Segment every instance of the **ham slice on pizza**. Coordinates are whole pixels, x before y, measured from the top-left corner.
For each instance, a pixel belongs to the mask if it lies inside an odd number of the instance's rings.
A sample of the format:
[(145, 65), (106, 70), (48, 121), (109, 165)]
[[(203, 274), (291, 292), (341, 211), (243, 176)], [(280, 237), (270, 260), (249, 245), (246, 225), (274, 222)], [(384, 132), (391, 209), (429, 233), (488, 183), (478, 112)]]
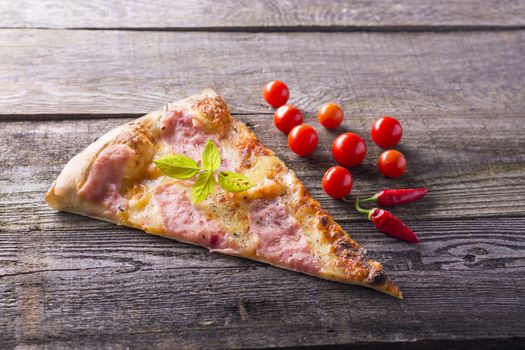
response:
[[(255, 260), (283, 268), (338, 282), (361, 285), (401, 298), (401, 291), (386, 275), (381, 264), (368, 258), (364, 249), (346, 233), (309, 193), (293, 172), (269, 149), (265, 147), (245, 124), (232, 118), (225, 103), (214, 91), (207, 89), (201, 93), (170, 104), (159, 110), (111, 130), (69, 161), (46, 195), (46, 201), (53, 208), (139, 229), (149, 233), (204, 247), (211, 251)], [(157, 161), (176, 154), (195, 160), (195, 165), (201, 162), (201, 155), (211, 142), (218, 152), (220, 164), (219, 172), (240, 174), (253, 183), (247, 190), (230, 192), (215, 184), (212, 172), (207, 175), (204, 183), (209, 195), (196, 201), (192, 189), (201, 176), (178, 178), (167, 176)]]

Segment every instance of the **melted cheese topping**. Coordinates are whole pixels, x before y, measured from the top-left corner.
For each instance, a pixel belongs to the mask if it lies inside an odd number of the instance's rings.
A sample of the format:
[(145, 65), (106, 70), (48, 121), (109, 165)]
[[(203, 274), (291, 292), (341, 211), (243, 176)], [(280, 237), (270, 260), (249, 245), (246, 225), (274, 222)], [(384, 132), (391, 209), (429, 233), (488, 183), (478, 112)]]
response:
[[(202, 105), (198, 111), (184, 110), (163, 111), (156, 125), (149, 126), (153, 142), (142, 142), (139, 152), (148, 156), (148, 165), (136, 159), (140, 154), (134, 154), (129, 162), (140, 165), (141, 171), (126, 171), (121, 190), (127, 204), (124, 210), (119, 209), (117, 216), (122, 223), (152, 233), (199, 245), (228, 254), (249, 257), (282, 267), (341, 281), (364, 284), (365, 278), (381, 280), (385, 278), (380, 264), (364, 259), (364, 252), (331, 218), (320, 216), (320, 206), (308, 194), (293, 172), (282, 161), (261, 145), (243, 123), (232, 121), (230, 115), (210, 116), (211, 111)], [(217, 186), (212, 194), (202, 202), (196, 205), (190, 204), (192, 180), (175, 180), (164, 176), (151, 160), (171, 153), (182, 153), (198, 161), (207, 139), (212, 139), (218, 146), (222, 159), (220, 170), (228, 170), (246, 175), (257, 185), (242, 193), (230, 193)]]
[[(247, 191), (239, 193), (229, 193), (217, 186), (213, 194), (202, 202), (194, 206), (189, 206), (190, 188), (194, 180), (171, 180), (157, 171), (153, 162), (144, 172), (141, 180), (135, 179), (126, 191), (127, 207), (119, 216), (124, 223), (151, 233), (163, 235), (224, 252), (229, 254), (249, 256), (288, 268), (312, 273), (319, 270), (319, 256), (311, 247), (315, 240), (310, 232), (311, 226), (300, 225), (298, 220), (286, 207), (289, 202), (293, 200), (293, 194), (288, 193), (287, 177), (294, 177), (281, 160), (270, 153), (265, 155), (251, 154), (243, 157), (239, 149), (239, 133), (251, 134), (239, 124), (219, 140), (218, 135), (208, 133), (211, 129), (202, 124), (208, 120), (200, 115), (195, 125), (190, 111), (181, 110), (177, 111), (165, 111), (159, 120), (160, 140), (154, 150), (155, 154), (154, 158), (174, 153), (181, 153), (198, 160), (204, 146), (208, 139), (214, 140), (219, 148), (222, 158), (220, 170), (234, 171), (248, 176), (257, 185)], [(271, 223), (271, 229), (265, 228), (261, 222)], [(219, 236), (225, 236), (217, 244)]]

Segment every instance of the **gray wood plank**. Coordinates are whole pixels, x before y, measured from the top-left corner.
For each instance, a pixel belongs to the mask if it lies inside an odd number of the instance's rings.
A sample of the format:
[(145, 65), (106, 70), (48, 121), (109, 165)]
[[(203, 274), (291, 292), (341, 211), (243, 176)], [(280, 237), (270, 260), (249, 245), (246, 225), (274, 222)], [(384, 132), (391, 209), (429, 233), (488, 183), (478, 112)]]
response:
[(99, 114), (138, 114), (147, 112), (169, 101), (192, 94), (212, 84), (225, 98), (233, 111), (239, 113), (272, 113), (261, 97), (262, 86), (269, 80), (277, 78), (286, 82), (291, 90), (291, 102), (311, 114), (323, 103), (333, 100), (343, 105), (349, 120), (356, 115), (436, 116), (461, 115), (475, 120), (479, 117), (525, 117), (525, 64), (525, 31), (449, 33), (232, 33), (32, 30), (1, 30), (0, 35), (1, 48), (0, 53), (0, 118), (76, 116), (82, 117)]
[(383, 28), (411, 30), (422, 27), (431, 28), (508, 27), (525, 25), (525, 2), (512, 0), (477, 0), (428, 2), (413, 0), (381, 0), (372, 2), (365, 0), (350, 1), (296, 0), (275, 0), (267, 1), (229, 0), (217, 2), (210, 0), (182, 0), (176, 1), (164, 0), (148, 1), (144, 0), (132, 1), (119, 0), (115, 1), (93, 0), (89, 1), (61, 0), (20, 0), (16, 1), (2, 0), (0, 4), (0, 27), (85, 28), (150, 28), (193, 29), (197, 28), (227, 30), (239, 29), (250, 30), (289, 30), (294, 28), (319, 30), (378, 29)]
[[(371, 141), (368, 130), (374, 119), (368, 116), (354, 118), (342, 128), (362, 135), (368, 146), (368, 154), (363, 165), (351, 169), (354, 176), (353, 195), (370, 195), (383, 188), (418, 187), (428, 187), (430, 192), (424, 200), (410, 205), (396, 208), (395, 213), (408, 220), (423, 219), (463, 218), (497, 216), (525, 216), (525, 153), (517, 151), (525, 148), (525, 140), (522, 136), (522, 123), (520, 119), (501, 117), (496, 125), (491, 117), (478, 117), (473, 124), (468, 117), (435, 117), (430, 124), (426, 118), (400, 118), (405, 128), (404, 138), (398, 148), (406, 155), (409, 169), (405, 176), (397, 180), (385, 178), (378, 173), (375, 162), (381, 150)], [(42, 209), (42, 196), (68, 160), (102, 134), (129, 119), (94, 119), (32, 122), (2, 122), (0, 129), (0, 218), (5, 229), (15, 230), (49, 218), (49, 212)], [(271, 148), (294, 170), (309, 189), (312, 195), (339, 220), (364, 220), (363, 216), (355, 212), (352, 205), (329, 198), (322, 190), (321, 179), (327, 168), (334, 164), (330, 151), (331, 142), (338, 132), (329, 132), (318, 127), (320, 138), (318, 149), (310, 158), (301, 158), (293, 154), (287, 147), (287, 138), (273, 127), (272, 119), (265, 115), (243, 115), (238, 117), (251, 125), (257, 125), (255, 132), (264, 144)], [(39, 219), (21, 222), (18, 218), (21, 212), (24, 217), (32, 218), (35, 214)], [(312, 116), (308, 116), (306, 121), (318, 125)]]
[[(497, 128), (490, 118), (479, 118), (476, 129), (468, 130), (467, 121), (455, 116), (436, 118), (435, 123), (427, 124), (424, 119), (411, 118), (406, 121), (413, 150), (418, 177), (395, 181), (396, 185), (413, 184), (430, 185), (432, 193), (422, 202), (396, 210), (423, 239), (420, 245), (409, 245), (377, 234), (371, 224), (358, 217), (345, 205), (323, 197), (318, 184), (328, 155), (322, 153), (309, 161), (296, 158), (284, 147), (284, 137), (271, 128), (271, 119), (264, 115), (241, 115), (241, 119), (259, 126), (254, 129), (263, 142), (277, 141), (273, 148), (294, 168), (312, 191), (351, 234), (384, 264), (405, 292), (406, 300), (399, 301), (365, 289), (323, 281), (239, 259), (210, 254), (204, 250), (71, 214), (55, 213), (43, 204), (43, 193), (68, 159), (101, 133), (127, 119), (70, 120), (35, 122), (2, 122), (0, 130), (0, 291), (0, 347), (46, 345), (55, 348), (108, 348), (129, 346), (234, 348), (303, 345), (354, 344), (383, 348), (385, 342), (400, 342), (399, 346), (436, 346), (447, 344), (461, 348), (491, 344), (519, 347), (525, 334), (518, 325), (525, 310), (521, 291), (525, 286), (523, 159), (521, 153), (505, 153), (504, 149), (521, 149), (523, 141), (517, 136), (519, 120), (501, 118)], [(373, 175), (370, 166), (355, 173), (356, 189), (372, 191), (382, 184), (393, 183)], [(507, 192), (507, 187), (514, 193), (501, 198), (504, 209), (500, 211), (477, 205)], [(356, 118), (351, 130), (361, 132), (372, 119)], [(447, 201), (470, 197), (453, 212), (446, 207)], [(426, 142), (431, 156), (417, 152)], [(321, 144), (326, 144), (332, 135), (321, 133)], [(448, 137), (441, 140), (432, 136), (441, 131)], [(521, 215), (488, 219), (485, 215)], [(452, 142), (460, 133), (463, 143)], [(502, 172), (495, 181), (494, 168)], [(485, 170), (476, 170), (485, 161)]]
[[(3, 119), (48, 119), (125, 117), (120, 119), (0, 122), (0, 296), (0, 348), (41, 345), (56, 348), (112, 348), (119, 347), (236, 348), (302, 345), (355, 344), (368, 348), (383, 348), (390, 341), (407, 348), (446, 346), (457, 348), (523, 347), (525, 337), (523, 323), (525, 191), (524, 127), (524, 32), (423, 34), (305, 34), (101, 32), (25, 31), (0, 31), (0, 42), (8, 45), (0, 54), (0, 109)], [(194, 92), (212, 82), (226, 98), (239, 118), (256, 126), (255, 133), (293, 168), (315, 196), (372, 255), (384, 262), (407, 296), (403, 302), (363, 289), (319, 280), (235, 258), (209, 254), (205, 250), (69, 214), (55, 214), (43, 204), (42, 195), (67, 160), (104, 131), (171, 100)], [(291, 84), (294, 102), (306, 111), (307, 120), (316, 125), (314, 111), (319, 104), (333, 98), (344, 105), (348, 116), (343, 129), (360, 133), (370, 146), (366, 164), (354, 170), (354, 193), (371, 193), (383, 186), (428, 186), (432, 191), (423, 202), (394, 210), (422, 236), (422, 243), (414, 247), (379, 235), (347, 205), (325, 197), (318, 182), (331, 161), (327, 148), (335, 133), (321, 131), (321, 146), (313, 158), (299, 159), (286, 149), (285, 137), (272, 128), (271, 110), (265, 107), (259, 95), (260, 85), (275, 75)], [(379, 153), (367, 134), (372, 121), (380, 114), (395, 114), (405, 125), (405, 138), (399, 148), (407, 155), (410, 171), (402, 180), (387, 180), (377, 175), (373, 161)], [(290, 55), (289, 64), (274, 65), (284, 53)]]
[(209, 253), (202, 249), (70, 214), (52, 214), (54, 220), (32, 228), (0, 230), (0, 346), (4, 348), (16, 345), (45, 345), (55, 348), (112, 348), (121, 346), (167, 348), (237, 348), (306, 345), (426, 341), (427, 346), (439, 344), (440, 340), (508, 339), (525, 336), (525, 329), (520, 326), (525, 308), (522, 291), (525, 287), (525, 218), (421, 221), (412, 222), (414, 228), (423, 234), (424, 241), (417, 245), (409, 245), (377, 235), (369, 223), (344, 221), (343, 225), (361, 241), (375, 257), (383, 261), (405, 293), (403, 301), (362, 288), (324, 281), (240, 259)]

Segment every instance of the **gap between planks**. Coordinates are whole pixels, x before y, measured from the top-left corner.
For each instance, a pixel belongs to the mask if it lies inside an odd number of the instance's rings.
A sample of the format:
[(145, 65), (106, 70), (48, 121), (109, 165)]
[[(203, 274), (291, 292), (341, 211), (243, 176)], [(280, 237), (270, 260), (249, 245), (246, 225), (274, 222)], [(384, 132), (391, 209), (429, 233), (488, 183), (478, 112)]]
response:
[(197, 27), (88, 27), (71, 27), (57, 28), (41, 26), (15, 27), (2, 26), (0, 30), (27, 29), (49, 30), (56, 31), (137, 31), (142, 32), (146, 31), (155, 32), (224, 32), (229, 33), (233, 32), (240, 33), (284, 33), (288, 32), (293, 33), (359, 33), (427, 33), (437, 32), (439, 33), (454, 32), (507, 31), (514, 31), (525, 30), (525, 25), (512, 25), (508, 26), (502, 25), (404, 25), (362, 26), (364, 25), (337, 26), (306, 26), (299, 25), (295, 26), (253, 26)]
[[(141, 117), (151, 112), (135, 113), (72, 113), (68, 114), (62, 113), (43, 113), (21, 114), (0, 114), (0, 122), (13, 122), (36, 121), (50, 121), (73, 120), (88, 120), (111, 119), (128, 119)], [(273, 115), (273, 112), (262, 112), (258, 113), (250, 112), (234, 112), (230, 115), (235, 116)]]

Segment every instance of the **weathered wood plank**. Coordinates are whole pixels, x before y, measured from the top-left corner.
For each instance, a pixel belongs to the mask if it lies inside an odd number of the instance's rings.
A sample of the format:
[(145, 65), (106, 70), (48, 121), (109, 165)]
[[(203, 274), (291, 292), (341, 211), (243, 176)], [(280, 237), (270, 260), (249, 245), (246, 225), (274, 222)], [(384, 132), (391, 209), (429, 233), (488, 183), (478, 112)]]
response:
[(211, 84), (226, 98), (235, 113), (269, 113), (273, 111), (261, 100), (262, 85), (275, 77), (284, 80), (292, 90), (290, 102), (312, 113), (324, 102), (334, 100), (342, 104), (350, 118), (356, 114), (379, 115), (383, 114), (428, 116), (463, 115), (476, 120), (478, 116), (498, 118), (508, 116), (523, 117), (525, 109), (525, 64), (525, 31), (448, 33), (231, 33), (31, 30), (1, 30), (2, 49), (0, 54), (0, 114), (8, 118), (49, 114), (53, 117), (62, 114), (138, 114), (147, 112), (169, 101), (192, 94)]
[[(127, 119), (27, 122), (2, 122), (0, 130), (0, 291), (0, 347), (43, 344), (56, 348), (78, 347), (99, 348), (129, 346), (234, 348), (355, 343), (382, 349), (384, 342), (401, 342), (399, 346), (438, 346), (445, 338), (449, 343), (469, 339), (468, 346), (484, 345), (501, 338), (503, 344), (519, 348), (525, 335), (518, 325), (525, 310), (521, 291), (525, 288), (525, 238), (523, 154), (503, 151), (523, 148), (518, 118), (500, 118), (497, 128), (489, 117), (478, 118), (472, 130), (464, 117), (452, 116), (435, 118), (434, 124), (416, 116), (403, 121), (406, 131), (403, 149), (415, 164), (409, 176), (395, 185), (413, 184), (430, 186), (432, 192), (424, 201), (404, 208), (395, 208), (423, 238), (419, 245), (408, 245), (376, 233), (372, 225), (355, 215), (349, 207), (324, 197), (318, 184), (328, 159), (325, 149), (310, 159), (298, 159), (286, 150), (284, 137), (271, 128), (271, 119), (264, 115), (241, 115), (244, 121), (259, 125), (255, 130), (263, 142), (271, 143), (281, 157), (287, 161), (343, 226), (377, 258), (383, 262), (404, 291), (406, 299), (401, 302), (368, 290), (318, 280), (256, 263), (209, 253), (201, 249), (71, 214), (55, 213), (43, 204), (42, 195), (67, 160), (97, 136)], [(370, 163), (355, 172), (357, 190), (370, 192), (392, 182), (378, 177)], [(353, 119), (352, 130), (363, 134), (370, 145), (366, 130), (373, 118), (364, 116)], [(485, 198), (501, 198), (501, 207), (490, 208)], [(448, 200), (458, 200), (456, 212), (445, 207)], [(322, 131), (320, 144), (327, 144), (332, 135)], [(482, 216), (509, 214), (522, 216), (489, 219)], [(454, 143), (455, 135), (462, 135), (462, 143)]]
[(244, 260), (210, 253), (202, 249), (104, 223), (93, 225), (95, 221), (70, 214), (53, 214), (55, 221), (28, 229), (0, 231), (0, 344), (2, 348), (23, 344), (47, 344), (52, 347), (83, 346), (90, 348), (130, 346), (197, 348), (235, 348), (331, 344), (423, 341), (433, 345), (442, 340), (525, 337), (521, 323), (525, 309), (522, 292), (525, 287), (525, 218), (422, 221), (413, 222), (414, 228), (423, 233), (424, 241), (417, 245), (409, 245), (377, 235), (369, 222), (347, 222), (342, 223), (378, 258), (382, 260), (403, 289), (406, 298), (402, 301), (362, 288), (328, 282)]
[[(524, 115), (525, 69), (521, 63), (525, 50), (525, 31), (451, 34), (323, 34), (185, 33), (0, 30), (0, 42), (7, 45), (0, 52), (0, 119), (93, 117), (137, 115), (214, 83), (241, 119), (251, 123), (264, 143), (276, 150), (343, 226), (388, 268), (407, 296), (401, 302), (367, 290), (318, 280), (239, 259), (209, 254), (204, 250), (74, 215), (54, 213), (43, 204), (42, 195), (67, 160), (100, 134), (127, 119), (0, 122), (0, 296), (0, 347), (47, 345), (52, 348), (179, 347), (237, 348), (301, 345), (354, 344), (383, 348), (386, 341), (410, 348), (439, 346), (445, 338), (452, 347), (523, 347), (525, 336), (523, 328), (525, 273), (525, 194)], [(354, 193), (371, 193), (383, 186), (428, 186), (432, 191), (423, 202), (394, 210), (422, 236), (422, 243), (413, 247), (380, 235), (349, 206), (325, 197), (319, 185), (322, 174), (331, 162), (327, 147), (334, 135), (322, 130), (320, 148), (312, 159), (299, 159), (287, 151), (285, 137), (273, 129), (271, 115), (259, 96), (260, 85), (277, 76), (292, 86), (293, 102), (307, 111), (307, 120), (316, 125), (313, 111), (321, 103), (332, 98), (343, 104), (348, 115), (344, 129), (362, 134), (370, 148), (366, 164), (354, 170)], [(379, 114), (396, 114), (405, 126), (405, 138), (400, 146), (409, 161), (410, 172), (402, 180), (387, 180), (377, 175), (374, 164), (379, 151), (370, 141), (367, 130)], [(286, 54), (288, 63), (275, 64)]]
[[(525, 215), (525, 153), (509, 151), (525, 149), (525, 140), (522, 136), (523, 128), (520, 118), (499, 118), (497, 125), (491, 117), (477, 117), (474, 124), (471, 118), (457, 116), (435, 117), (430, 124), (427, 118), (414, 116), (400, 119), (405, 129), (404, 138), (398, 148), (407, 156), (409, 170), (403, 178), (395, 180), (383, 178), (378, 172), (375, 165), (380, 149), (371, 141), (368, 130), (374, 119), (373, 115), (363, 115), (344, 122), (344, 128), (362, 135), (368, 145), (368, 155), (363, 165), (352, 169), (354, 177), (353, 195), (371, 195), (381, 188), (427, 186), (431, 191), (423, 201), (394, 209), (396, 213), (407, 219), (456, 218)], [(129, 119), (97, 119), (31, 122), (2, 122), (0, 130), (0, 219), (4, 224), (4, 228), (13, 230), (49, 219), (49, 212), (42, 209), (42, 196), (68, 160), (102, 134)], [(325, 195), (320, 184), (324, 171), (334, 163), (330, 153), (330, 144), (337, 133), (324, 130), (318, 127), (320, 138), (319, 146), (315, 154), (308, 158), (300, 158), (288, 150), (286, 137), (274, 128), (272, 119), (265, 115), (243, 115), (237, 117), (252, 125), (258, 125), (254, 130), (263, 142), (271, 148), (294, 170), (309, 189), (313, 196), (338, 219), (363, 220), (362, 215), (356, 213), (351, 205), (332, 199)], [(35, 219), (22, 222), (18, 219), (20, 213), (30, 218), (36, 215)], [(306, 116), (306, 121), (318, 125), (313, 116)]]
[(296, 27), (322, 29), (331, 28), (341, 30), (352, 28), (359, 29), (389, 27), (399, 27), (406, 29), (421, 27), (437, 28), (446, 27), (496, 26), (500, 27), (525, 26), (525, 2), (508, 0), (480, 0), (425, 2), (413, 0), (345, 1), (332, 1), (328, 3), (322, 0), (295, 1), (283, 0), (262, 1), (230, 0), (222, 1), (202, 0), (194, 1), (190, 0), (176, 1), (163, 0), (151, 1), (141, 0), (132, 2), (120, 0), (115, 1), (93, 0), (88, 2), (71, 0), (62, 1), (56, 0), (20, 0), (16, 1), (2, 0), (0, 4), (0, 27), (83, 28), (153, 28), (192, 29), (199, 28), (228, 29), (237, 28), (241, 29), (266, 30), (274, 28), (288, 29)]

